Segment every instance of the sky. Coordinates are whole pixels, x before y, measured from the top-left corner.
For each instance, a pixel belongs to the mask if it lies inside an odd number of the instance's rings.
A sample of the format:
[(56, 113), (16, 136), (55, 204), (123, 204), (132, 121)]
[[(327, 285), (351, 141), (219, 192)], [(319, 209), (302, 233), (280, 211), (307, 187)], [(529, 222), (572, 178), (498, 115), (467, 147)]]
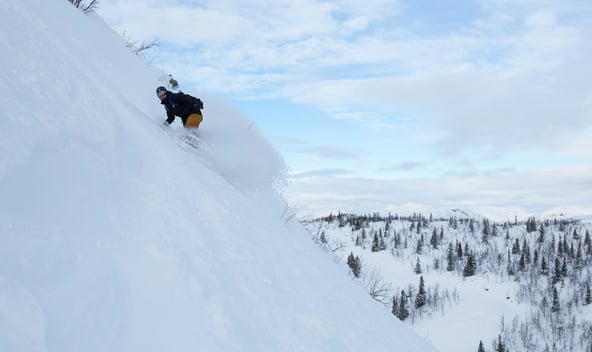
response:
[[(259, 128), (286, 160), (293, 178), (286, 192), (294, 208), (303, 214), (320, 215), (333, 211), (372, 212), (462, 208), (496, 218), (562, 213), (585, 217), (592, 214), (592, 118), (591, 57), (592, 5), (589, 1), (517, 1), (503, 0), (451, 1), (335, 0), (265, 1), (101, 0), (98, 14), (117, 32), (139, 41), (159, 40), (160, 47), (145, 54), (148, 61), (173, 75), (185, 91), (197, 95), (213, 95), (231, 103)], [(219, 118), (208, 113), (206, 102), (205, 119)]]
[(0, 64), (7, 68), (0, 77), (0, 259), (0, 350), (29, 352), (126, 351), (385, 351), (435, 352), (434, 348), (367, 295), (365, 288), (349, 276), (345, 263), (338, 263), (317, 247), (301, 224), (291, 216), (272, 184), (285, 170), (285, 162), (258, 130), (229, 104), (210, 98), (207, 109), (221, 118), (207, 122), (208, 129), (200, 130), (198, 150), (184, 143), (187, 134), (179, 124), (164, 129), (152, 86), (161, 83), (162, 72), (149, 66), (122, 45), (119, 37), (102, 20), (84, 15), (67, 1), (26, 0), (1, 0), (0, 9), (0, 51)]

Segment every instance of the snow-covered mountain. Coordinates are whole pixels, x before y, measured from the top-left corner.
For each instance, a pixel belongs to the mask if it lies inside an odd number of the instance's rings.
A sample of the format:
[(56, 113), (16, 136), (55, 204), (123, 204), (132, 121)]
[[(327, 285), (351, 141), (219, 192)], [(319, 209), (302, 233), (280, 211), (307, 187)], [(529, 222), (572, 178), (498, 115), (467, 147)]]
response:
[(164, 113), (154, 93), (155, 87), (164, 84), (163, 74), (129, 52), (121, 38), (94, 15), (86, 16), (65, 0), (0, 0), (1, 54), (0, 103), (0, 351), (436, 351), (432, 346), (368, 297), (364, 289), (347, 275), (347, 269), (319, 251), (301, 225), (288, 212), (276, 189), (286, 171), (282, 160), (256, 130), (232, 108), (203, 92), (187, 91), (205, 100), (205, 119), (200, 130), (201, 145), (197, 152), (184, 144), (178, 122), (168, 131), (160, 127)]
[(517, 352), (544, 351), (590, 352), (592, 348), (592, 236), (592, 223), (560, 216), (547, 219), (509, 219), (503, 222), (495, 222), (485, 218), (472, 218), (462, 211), (455, 211), (450, 217), (444, 218), (417, 212), (410, 214), (401, 213), (360, 215), (339, 213), (308, 221), (307, 225), (312, 238), (332, 257), (338, 258), (342, 265), (350, 267), (352, 273), (377, 301), (381, 301), (393, 315), (406, 322), (429, 340), (442, 352), (477, 351), (480, 342), (486, 352), (506, 350)]

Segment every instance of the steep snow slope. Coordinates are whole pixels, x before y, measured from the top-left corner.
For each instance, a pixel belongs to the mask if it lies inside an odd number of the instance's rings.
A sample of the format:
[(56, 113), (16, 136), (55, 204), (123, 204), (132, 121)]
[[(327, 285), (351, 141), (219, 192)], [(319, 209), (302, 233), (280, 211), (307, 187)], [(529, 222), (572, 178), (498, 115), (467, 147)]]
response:
[(432, 351), (432, 347), (391, 316), (346, 275), (344, 268), (335, 264), (315, 247), (299, 224), (290, 220), (272, 184), (283, 176), (283, 162), (262, 137), (230, 107), (199, 92), (191, 91), (206, 101), (205, 120), (200, 134), (203, 144), (198, 152), (182, 146), (178, 136), (183, 133), (177, 124), (167, 132), (159, 126), (164, 114), (153, 92), (162, 74), (128, 52), (121, 40), (96, 17), (85, 16), (64, 0), (0, 0), (0, 62), (3, 68), (0, 83), (0, 351)]

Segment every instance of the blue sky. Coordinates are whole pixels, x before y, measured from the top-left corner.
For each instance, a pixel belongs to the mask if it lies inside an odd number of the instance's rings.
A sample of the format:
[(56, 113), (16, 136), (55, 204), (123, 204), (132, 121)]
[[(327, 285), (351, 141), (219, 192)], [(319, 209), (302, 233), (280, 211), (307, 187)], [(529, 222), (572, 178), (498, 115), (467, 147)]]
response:
[(293, 177), (286, 195), (299, 211), (316, 215), (338, 210), (359, 212), (465, 208), (494, 217), (564, 212), (576, 215), (592, 214), (592, 101), (591, 34), (592, 3), (578, 0), (558, 1), (537, 0), (427, 1), (346, 0), (254, 1), (101, 0), (99, 14), (116, 30), (139, 40), (158, 38), (162, 46), (147, 55), (150, 62), (176, 77), (184, 90), (197, 95), (212, 94), (229, 101), (247, 116), (285, 157)]

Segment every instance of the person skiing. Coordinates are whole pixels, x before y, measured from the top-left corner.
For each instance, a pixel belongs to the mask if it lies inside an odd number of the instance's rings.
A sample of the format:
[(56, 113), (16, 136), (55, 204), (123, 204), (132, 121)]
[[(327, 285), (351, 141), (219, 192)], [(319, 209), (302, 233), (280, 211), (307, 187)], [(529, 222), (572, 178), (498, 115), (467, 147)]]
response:
[(165, 106), (167, 117), (163, 124), (168, 127), (175, 119), (175, 116), (180, 117), (185, 128), (197, 129), (203, 120), (201, 109), (203, 109), (203, 103), (200, 99), (184, 93), (182, 92), (175, 93), (168, 91), (164, 86), (160, 86), (156, 89), (156, 93), (161, 102), (161, 104)]

